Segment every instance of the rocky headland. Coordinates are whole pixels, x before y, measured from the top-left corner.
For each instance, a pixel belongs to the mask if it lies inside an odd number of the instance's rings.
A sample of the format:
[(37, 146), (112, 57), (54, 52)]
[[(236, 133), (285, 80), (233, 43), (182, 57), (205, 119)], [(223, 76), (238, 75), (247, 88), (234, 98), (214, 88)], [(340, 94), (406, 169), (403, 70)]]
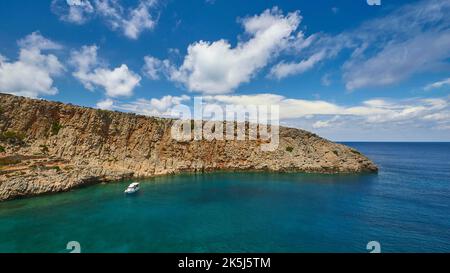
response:
[(282, 172), (343, 173), (376, 172), (378, 167), (366, 157), (354, 149), (331, 142), (304, 130), (280, 127), (279, 147), (274, 151), (264, 151), (259, 148), (262, 144), (261, 140), (227, 140), (178, 142), (171, 137), (171, 126), (175, 120), (87, 108), (60, 103), (26, 98), (10, 95), (0, 94), (0, 201), (42, 194), (65, 191), (88, 184), (187, 172), (201, 172), (219, 170), (258, 170)]

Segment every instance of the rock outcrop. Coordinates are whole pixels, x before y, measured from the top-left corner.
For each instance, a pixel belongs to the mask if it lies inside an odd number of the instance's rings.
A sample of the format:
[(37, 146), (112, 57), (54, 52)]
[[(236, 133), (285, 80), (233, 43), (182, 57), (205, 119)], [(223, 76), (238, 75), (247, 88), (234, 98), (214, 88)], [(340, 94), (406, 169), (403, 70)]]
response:
[(0, 94), (0, 201), (39, 194), (66, 191), (73, 188), (92, 183), (130, 178), (148, 177), (185, 172), (198, 172), (218, 170), (253, 170), (333, 173), (375, 172), (377, 168), (370, 160), (357, 151), (344, 145), (333, 143), (306, 131), (290, 128), (280, 127), (280, 139), (278, 148), (274, 151), (262, 152), (260, 140), (200, 141), (178, 142), (171, 137), (171, 127), (174, 120), (80, 107), (61, 103), (30, 99), (11, 95)]

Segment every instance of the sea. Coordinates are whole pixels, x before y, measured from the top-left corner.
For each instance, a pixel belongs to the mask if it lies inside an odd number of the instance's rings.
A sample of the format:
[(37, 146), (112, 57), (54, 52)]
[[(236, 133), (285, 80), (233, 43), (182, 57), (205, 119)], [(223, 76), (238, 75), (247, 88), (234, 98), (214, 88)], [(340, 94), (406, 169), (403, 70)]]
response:
[(291, 173), (245, 172), (220, 172), (201, 174), (183, 174), (140, 180), (141, 188), (137, 195), (127, 196), (122, 192), (131, 181), (95, 185), (63, 193), (10, 201), (0, 203), (0, 252), (26, 253), (31, 252), (67, 253), (75, 250), (87, 253), (198, 252), (231, 252), (236, 253), (259, 252), (277, 252), (286, 253), (311, 252), (318, 253), (340, 252), (363, 253), (372, 251), (389, 252), (450, 252), (450, 143), (371, 143), (355, 142), (345, 144), (359, 150), (375, 162), (381, 170), (376, 174), (360, 174), (334, 175)]

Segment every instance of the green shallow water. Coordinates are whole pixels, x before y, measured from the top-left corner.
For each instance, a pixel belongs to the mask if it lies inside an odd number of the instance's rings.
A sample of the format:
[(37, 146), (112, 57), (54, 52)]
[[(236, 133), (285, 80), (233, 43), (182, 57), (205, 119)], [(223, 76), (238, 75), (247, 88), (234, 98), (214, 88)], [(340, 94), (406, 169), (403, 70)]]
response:
[[(410, 146), (363, 144), (354, 145), (373, 158), (381, 167), (380, 174), (352, 175), (323, 175), (256, 173), (220, 173), (168, 176), (141, 181), (141, 191), (136, 196), (124, 196), (123, 191), (131, 181), (97, 185), (60, 194), (0, 203), (0, 252), (68, 252), (65, 245), (70, 241), (79, 241), (83, 252), (367, 252), (366, 243), (375, 240), (381, 242), (383, 252), (416, 251), (439, 252), (450, 251), (449, 188), (448, 157), (450, 145), (438, 146)], [(412, 149), (420, 150), (421, 158), (406, 157)], [(429, 168), (430, 160), (437, 161), (433, 168)], [(399, 159), (404, 152), (404, 161)]]
[[(290, 175), (279, 175), (267, 173), (214, 173), (216, 174), (170, 176), (141, 181), (141, 191), (136, 196), (124, 196), (123, 191), (130, 182), (97, 185), (61, 194), (14, 201), (1, 204), (0, 211), (0, 232), (2, 239), (0, 250), (12, 252), (66, 252), (65, 247), (68, 241), (79, 241), (83, 251), (94, 252), (202, 252), (213, 251), (217, 252), (264, 251), (306, 250), (314, 245), (297, 244), (289, 238), (299, 233), (306, 234), (324, 219), (312, 210), (305, 210), (299, 198), (309, 201), (311, 205), (320, 210), (326, 209), (330, 205), (315, 202), (321, 197), (317, 192), (308, 192), (308, 184), (293, 189), (293, 184), (304, 183), (307, 179), (319, 180), (331, 187), (339, 186), (339, 178), (330, 176)], [(303, 230), (298, 230), (298, 221), (310, 222), (310, 226), (304, 226)], [(351, 183), (349, 177), (345, 177), (345, 183)], [(292, 202), (286, 202), (288, 197)]]

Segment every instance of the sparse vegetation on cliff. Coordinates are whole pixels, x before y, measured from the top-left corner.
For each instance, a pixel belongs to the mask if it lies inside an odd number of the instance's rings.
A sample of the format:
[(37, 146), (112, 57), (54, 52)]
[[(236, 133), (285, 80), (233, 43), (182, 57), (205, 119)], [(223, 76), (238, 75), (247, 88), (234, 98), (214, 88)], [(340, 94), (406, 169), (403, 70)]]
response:
[(63, 129), (63, 126), (58, 122), (54, 122), (53, 124), (52, 122), (51, 128), (51, 132), (52, 136), (58, 135), (59, 132), (62, 127)]
[(97, 110), (100, 117), (104, 122), (110, 123), (111, 121), (111, 115), (113, 112), (107, 110), (99, 109)]
[[(16, 175), (10, 180), (0, 173), (0, 201), (19, 197), (51, 192), (64, 191), (84, 184), (119, 179), (126, 177), (147, 177), (184, 172), (198, 172), (220, 170), (252, 170), (286, 172), (344, 173), (377, 171), (377, 167), (367, 158), (344, 145), (333, 143), (303, 130), (279, 127), (279, 148), (273, 151), (265, 151), (260, 147), (265, 143), (260, 140), (236, 140), (192, 141), (178, 142), (171, 137), (171, 127), (173, 120), (161, 118), (148, 117), (132, 114), (93, 109), (40, 100), (36, 100), (4, 94), (0, 94), (0, 107), (4, 109), (0, 117), (0, 125), (4, 132), (0, 134), (0, 140), (9, 144), (5, 147), (11, 147), (12, 143), (21, 143), (25, 145), (14, 145), (12, 150), (7, 149), (6, 156), (19, 154), (30, 157), (42, 157), (38, 165), (45, 167), (30, 168), (34, 163), (22, 164), (24, 169), (14, 172), (27, 171), (27, 175)], [(62, 128), (68, 132), (62, 137), (49, 139), (49, 133), (57, 136)], [(59, 170), (55, 171), (46, 167), (58, 166)], [(55, 158), (62, 159), (64, 163), (54, 162)], [(36, 115), (37, 111), (49, 115)], [(48, 117), (58, 117), (58, 122)], [(190, 124), (195, 127), (195, 121)]]
[(12, 131), (8, 130), (8, 131), (0, 133), (0, 141), (4, 141), (14, 145), (21, 144), (23, 144), (24, 143), (25, 135), (24, 133)]
[(56, 171), (56, 172), (60, 172), (61, 170), (62, 169), (58, 166), (53, 166), (48, 169), (52, 169)]

